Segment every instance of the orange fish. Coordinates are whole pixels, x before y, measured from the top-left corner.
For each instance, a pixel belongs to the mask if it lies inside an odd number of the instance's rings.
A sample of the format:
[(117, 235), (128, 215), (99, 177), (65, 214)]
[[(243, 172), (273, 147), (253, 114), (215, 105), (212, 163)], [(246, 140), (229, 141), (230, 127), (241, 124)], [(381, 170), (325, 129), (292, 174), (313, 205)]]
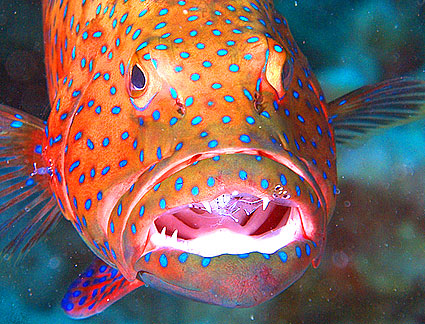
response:
[(404, 78), (395, 79), (362, 88), (327, 104), (321, 89), (308, 64), (289, 31), (285, 18), (275, 11), (273, 1), (129, 0), (45, 0), (44, 5), (44, 37), (49, 96), (52, 109), (47, 123), (8, 107), (0, 106), (0, 144), (1, 182), (11, 181), (12, 185), (1, 192), (1, 197), (11, 197), (0, 209), (3, 215), (18, 207), (16, 215), (5, 219), (0, 231), (4, 234), (30, 213), (32, 219), (5, 249), (3, 253), (25, 252), (53, 225), (63, 216), (72, 223), (84, 241), (97, 257), (90, 267), (71, 285), (62, 303), (66, 313), (75, 318), (88, 317), (101, 311), (123, 296), (144, 284), (200, 301), (230, 307), (250, 307), (269, 300), (300, 278), (310, 264), (318, 267), (326, 241), (326, 228), (335, 207), (337, 184), (335, 143), (357, 141), (371, 130), (400, 124), (425, 117), (425, 82)]

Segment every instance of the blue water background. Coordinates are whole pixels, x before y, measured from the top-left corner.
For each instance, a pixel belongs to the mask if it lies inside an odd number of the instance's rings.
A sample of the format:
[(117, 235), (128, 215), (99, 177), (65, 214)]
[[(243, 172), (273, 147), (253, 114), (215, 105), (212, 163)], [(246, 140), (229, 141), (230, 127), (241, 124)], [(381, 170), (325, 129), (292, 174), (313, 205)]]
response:
[[(251, 309), (227, 309), (198, 303), (175, 297), (146, 288), (134, 292), (99, 315), (81, 323), (239, 323), (425, 323), (425, 120), (407, 126), (395, 128), (356, 146), (339, 148), (338, 157), (340, 195), (336, 212), (329, 226), (328, 247), (319, 269), (309, 269), (303, 278), (282, 294), (269, 302)], [(282, 1), (275, 2), (287, 19), (298, 44), (308, 58), (329, 100), (367, 84), (402, 75), (409, 75), (425, 79), (425, 5), (423, 0), (358, 0), (354, 1), (318, 0)], [(61, 311), (60, 302), (69, 284), (91, 261), (92, 255), (69, 224), (63, 221), (33, 249), (19, 265), (4, 262), (0, 264), (0, 323), (73, 323)], [(45, 117), (48, 106), (44, 75), (40, 1), (18, 0), (0, 0), (0, 102)]]

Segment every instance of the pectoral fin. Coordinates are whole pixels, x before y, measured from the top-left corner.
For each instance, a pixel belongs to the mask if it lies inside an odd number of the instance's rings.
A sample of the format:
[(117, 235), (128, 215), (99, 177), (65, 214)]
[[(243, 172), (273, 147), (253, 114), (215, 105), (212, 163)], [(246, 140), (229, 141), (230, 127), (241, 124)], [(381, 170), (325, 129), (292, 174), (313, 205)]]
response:
[(366, 138), (375, 133), (386, 128), (397, 126), (421, 119), (425, 117), (425, 81), (410, 79), (412, 78), (398, 78), (384, 81), (380, 83), (363, 87), (339, 98), (329, 103), (329, 123), (334, 127), (336, 142), (340, 144), (352, 144)]
[(0, 239), (6, 238), (11, 239), (5, 247), (0, 248), (3, 257), (10, 258), (18, 253), (17, 259), (21, 258), (38, 240), (62, 218), (61, 212), (50, 187), (51, 174), (54, 172), (42, 157), (43, 150), (42, 142), (45, 135), (43, 122), (35, 117), (7, 106), (0, 105)]
[(62, 301), (62, 307), (69, 316), (73, 318), (85, 318), (96, 314), (102, 311), (109, 306), (135, 289), (145, 284), (139, 280), (127, 281), (124, 277), (118, 270), (108, 265), (101, 260), (96, 258), (83, 274), (80, 275), (70, 286)]

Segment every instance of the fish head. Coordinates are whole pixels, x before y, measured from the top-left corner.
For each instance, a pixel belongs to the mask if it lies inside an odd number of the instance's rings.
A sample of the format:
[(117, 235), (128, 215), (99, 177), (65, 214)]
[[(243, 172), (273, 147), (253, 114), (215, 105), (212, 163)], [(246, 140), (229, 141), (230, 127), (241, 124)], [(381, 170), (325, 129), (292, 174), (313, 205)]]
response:
[[(266, 300), (297, 280), (312, 261), (318, 262), (325, 239), (326, 207), (322, 194), (308, 167), (297, 155), (296, 144), (285, 138), (294, 136), (293, 128), (298, 126), (291, 120), (282, 117), (286, 108), (294, 112), (300, 104), (291, 94), (297, 83), (293, 72), (302, 70), (293, 59), (287, 46), (283, 43), (258, 32), (246, 32), (241, 35), (233, 33), (234, 26), (221, 26), (219, 30), (213, 25), (196, 31), (185, 29), (165, 39), (153, 39), (135, 53), (127, 67), (127, 77), (130, 99), (136, 115), (143, 119), (142, 134), (143, 145), (155, 158), (147, 172), (140, 175), (133, 190), (122, 197), (114, 207), (126, 209), (127, 221), (122, 233), (122, 258), (138, 275), (141, 280), (159, 288), (209, 302), (227, 306), (251, 306)], [(111, 222), (118, 221), (118, 213), (112, 212)], [(134, 84), (141, 81), (142, 88)]]
[[(325, 230), (333, 199), (328, 197), (330, 185), (321, 177), (321, 168), (314, 165), (315, 158), (321, 158), (320, 151), (308, 148), (306, 142), (313, 141), (328, 152), (333, 143), (331, 132), (328, 137), (317, 135), (316, 127), (320, 124), (324, 132), (329, 129), (319, 86), (309, 71), (307, 63), (290, 36), (284, 18), (270, 10), (265, 2), (258, 6), (247, 2), (233, 6), (224, 1), (202, 2), (190, 8), (183, 0), (171, 6), (143, 6), (129, 13), (127, 20), (137, 22), (121, 28), (123, 35), (110, 37), (112, 43), (108, 48), (118, 47), (117, 39), (122, 40), (110, 63), (113, 68), (114, 97), (110, 95), (111, 81), (101, 77), (89, 85), (81, 100), (88, 103), (96, 96), (92, 109), (83, 110), (74, 118), (69, 138), (74, 138), (83, 127), (98, 142), (91, 149), (90, 157), (80, 154), (87, 141), (68, 146), (66, 171), (78, 157), (79, 168), (89, 174), (91, 165), (95, 165), (96, 175), (90, 187), (85, 192), (77, 183), (79, 173), (68, 175), (70, 195), (87, 202), (87, 195), (93, 196), (85, 213), (89, 225), (82, 229), (82, 236), (97, 255), (116, 267), (130, 280), (137, 278), (154, 287), (211, 303), (231, 307), (249, 307), (269, 299), (290, 285), (302, 275), (310, 263), (318, 264), (325, 242)], [(96, 106), (103, 108), (95, 121)], [(316, 114), (312, 107), (321, 107)], [(82, 214), (75, 205), (74, 212)]]

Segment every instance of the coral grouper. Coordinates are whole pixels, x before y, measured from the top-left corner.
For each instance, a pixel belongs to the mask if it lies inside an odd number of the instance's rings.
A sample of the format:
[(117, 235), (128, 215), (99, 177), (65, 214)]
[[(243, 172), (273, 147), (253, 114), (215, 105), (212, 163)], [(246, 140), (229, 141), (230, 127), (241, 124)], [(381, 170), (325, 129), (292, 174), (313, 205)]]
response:
[(70, 317), (83, 318), (98, 313), (134, 289), (146, 285), (208, 303), (231, 307), (250, 307), (269, 300), (299, 279), (311, 263), (316, 268), (324, 251), (327, 225), (334, 210), (337, 192), (336, 145), (360, 140), (374, 130), (422, 118), (425, 114), (425, 83), (408, 78), (399, 78), (364, 87), (332, 102), (326, 102), (320, 86), (290, 32), (285, 18), (275, 11), (273, 1), (228, 0), (45, 0), (43, 5), (46, 66), (51, 112), (47, 122), (5, 106), (0, 106), (0, 146), (1, 182), (12, 181), (0, 196), (13, 195), (0, 208), (3, 215), (2, 234), (25, 222), (14, 240), (4, 248), (4, 253), (25, 252), (53, 225), (63, 216), (70, 221), (96, 257), (86, 271), (71, 285), (62, 302), (65, 311)]

